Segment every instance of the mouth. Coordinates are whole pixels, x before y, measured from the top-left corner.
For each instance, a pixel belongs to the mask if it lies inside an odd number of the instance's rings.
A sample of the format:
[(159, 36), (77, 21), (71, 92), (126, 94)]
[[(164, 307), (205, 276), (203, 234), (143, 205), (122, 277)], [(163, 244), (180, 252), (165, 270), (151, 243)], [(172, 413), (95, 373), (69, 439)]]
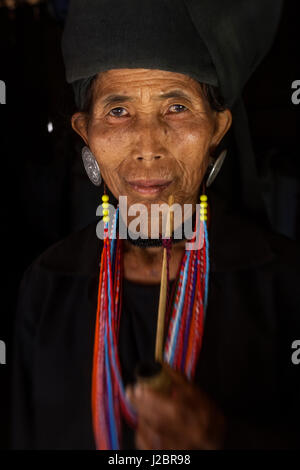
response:
[(127, 182), (132, 189), (137, 192), (144, 195), (146, 194), (155, 195), (162, 192), (163, 191), (172, 183), (172, 180), (153, 179), (149, 179), (145, 180), (142, 179), (138, 180), (131, 180), (127, 181)]

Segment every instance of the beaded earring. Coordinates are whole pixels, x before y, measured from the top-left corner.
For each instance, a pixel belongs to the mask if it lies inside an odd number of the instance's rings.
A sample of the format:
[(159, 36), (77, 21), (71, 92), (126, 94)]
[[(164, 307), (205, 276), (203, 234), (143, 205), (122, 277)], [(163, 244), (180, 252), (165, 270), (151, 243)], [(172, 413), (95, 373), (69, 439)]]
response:
[(207, 221), (207, 209), (208, 205), (207, 200), (207, 196), (204, 194), (203, 193), (200, 197), (200, 221)]

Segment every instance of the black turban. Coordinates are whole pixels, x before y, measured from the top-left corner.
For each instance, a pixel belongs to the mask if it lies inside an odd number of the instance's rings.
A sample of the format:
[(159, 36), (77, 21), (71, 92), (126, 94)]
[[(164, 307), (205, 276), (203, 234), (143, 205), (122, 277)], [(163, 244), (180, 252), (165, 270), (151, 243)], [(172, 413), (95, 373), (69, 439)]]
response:
[(114, 68), (151, 68), (184, 73), (201, 82), (219, 87), (227, 105), (232, 109), (233, 119), (233, 144), (220, 173), (209, 191), (216, 191), (233, 205), (238, 204), (246, 211), (262, 223), (267, 219), (260, 191), (256, 168), (246, 116), (241, 97), (242, 90), (244, 85), (270, 48), (279, 20), (283, 0), (71, 0), (63, 38), (63, 53), (65, 64), (67, 81), (73, 84), (77, 106), (81, 107), (85, 96), (86, 89), (92, 77), (102, 71)]
[(127, 0), (123, 1), (109, 0), (73, 0), (71, 3), (63, 40), (63, 49), (66, 68), (67, 81), (73, 84), (77, 106), (82, 108), (85, 96), (85, 91), (92, 76), (102, 71), (115, 68), (138, 68), (159, 69), (176, 72), (187, 73), (197, 80), (214, 85), (218, 85), (217, 75), (208, 50), (193, 24), (184, 3), (180, 0)]

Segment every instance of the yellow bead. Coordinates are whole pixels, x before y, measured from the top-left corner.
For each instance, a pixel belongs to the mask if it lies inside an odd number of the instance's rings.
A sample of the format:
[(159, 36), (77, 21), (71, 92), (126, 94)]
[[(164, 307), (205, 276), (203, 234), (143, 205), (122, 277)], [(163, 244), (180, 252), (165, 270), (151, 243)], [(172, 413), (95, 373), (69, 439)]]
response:
[(200, 214), (203, 214), (201, 215), (206, 214), (207, 214), (207, 209), (205, 208), (201, 209), (203, 208), (200, 208)]
[(204, 201), (203, 202), (207, 201), (207, 196), (205, 195), (201, 195), (200, 197), (200, 201)]
[(109, 204), (106, 202), (102, 203), (103, 210), (104, 209), (108, 209), (109, 208)]
[(200, 221), (207, 221), (207, 217), (205, 216), (200, 216)]
[(108, 209), (104, 209), (103, 212), (103, 216), (105, 216), (109, 215), (109, 210)]
[(207, 207), (208, 205), (208, 203), (206, 202), (201, 202), (200, 205), (202, 207)]
[(110, 219), (109, 216), (104, 216), (103, 219), (104, 222), (109, 222)]
[(109, 201), (109, 196), (107, 195), (103, 195), (102, 197), (102, 201), (107, 202)]

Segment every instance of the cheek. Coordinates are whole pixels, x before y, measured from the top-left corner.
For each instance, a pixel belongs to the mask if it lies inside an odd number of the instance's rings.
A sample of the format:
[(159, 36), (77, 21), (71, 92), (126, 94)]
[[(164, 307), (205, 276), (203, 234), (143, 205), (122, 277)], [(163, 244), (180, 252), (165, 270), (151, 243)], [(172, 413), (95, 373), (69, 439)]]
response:
[(130, 146), (130, 140), (126, 134), (120, 130), (113, 130), (102, 123), (96, 123), (90, 126), (88, 138), (90, 147), (94, 155), (102, 170), (112, 170), (120, 165)]
[(199, 125), (191, 126), (180, 131), (177, 141), (177, 155), (183, 167), (187, 177), (191, 180), (198, 179), (201, 177), (201, 172), (206, 163), (210, 151), (210, 147), (213, 130), (211, 125), (206, 124), (204, 125)]

